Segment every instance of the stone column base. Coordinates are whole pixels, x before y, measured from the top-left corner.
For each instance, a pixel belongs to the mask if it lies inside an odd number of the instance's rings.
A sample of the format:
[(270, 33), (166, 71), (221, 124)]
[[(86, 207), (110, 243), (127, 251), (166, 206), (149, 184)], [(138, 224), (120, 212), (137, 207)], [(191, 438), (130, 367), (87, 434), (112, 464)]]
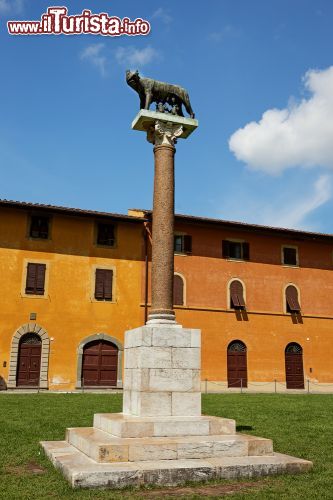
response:
[(147, 325), (160, 325), (158, 324), (165, 325), (177, 325), (177, 324), (174, 313), (163, 313), (159, 312), (155, 313), (153, 312), (149, 314), (148, 318)]

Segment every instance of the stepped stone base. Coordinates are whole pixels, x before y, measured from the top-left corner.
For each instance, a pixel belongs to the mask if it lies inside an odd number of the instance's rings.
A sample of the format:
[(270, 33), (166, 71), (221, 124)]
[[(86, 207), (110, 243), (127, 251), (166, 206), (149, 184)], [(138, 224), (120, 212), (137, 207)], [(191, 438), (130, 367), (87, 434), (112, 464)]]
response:
[(181, 484), (187, 481), (200, 481), (221, 479), (248, 478), (286, 473), (294, 474), (309, 471), (313, 464), (308, 461), (276, 453), (266, 456), (221, 457), (217, 458), (149, 461), (107, 463), (97, 463), (65, 441), (41, 442), (46, 453), (56, 467), (60, 469), (70, 483), (72, 487), (97, 488), (119, 488), (139, 486), (149, 484), (170, 486)]
[(67, 432), (67, 442), (97, 462), (101, 463), (120, 462), (130, 462), (154, 460), (173, 460), (228, 456), (254, 456), (269, 455), (273, 453), (272, 440), (239, 434), (235, 435), (164, 437), (142, 438), (119, 438), (94, 428), (69, 428)]
[(201, 415), (200, 370), (200, 331), (173, 326), (143, 326), (125, 334), (125, 360), (123, 414), (95, 414), (93, 427), (67, 429), (65, 441), (41, 443), (46, 453), (74, 487), (107, 487), (118, 488), (145, 484), (176, 485), (189, 481), (201, 481), (210, 479), (248, 477), (290, 472), (302, 472), (311, 469), (311, 462), (274, 453), (272, 440), (237, 433), (235, 420)]
[(260, 476), (273, 474), (305, 472), (312, 467), (312, 463), (304, 460), (279, 454), (273, 452), (273, 442), (269, 439), (236, 433), (234, 420), (208, 416), (194, 417), (138, 417), (121, 414), (95, 414), (94, 419), (94, 427), (82, 428), (68, 428), (66, 432), (66, 441), (53, 441), (40, 443), (56, 467), (60, 469), (73, 487), (102, 487), (121, 488), (127, 486), (138, 486), (143, 484), (176, 485), (188, 481), (202, 481), (210, 479), (225, 479)]
[(235, 420), (210, 416), (178, 417), (136, 417), (121, 413), (117, 414), (94, 414), (94, 427), (118, 437), (127, 438), (182, 436), (199, 436), (225, 434), (235, 434), (236, 430), (236, 425)]

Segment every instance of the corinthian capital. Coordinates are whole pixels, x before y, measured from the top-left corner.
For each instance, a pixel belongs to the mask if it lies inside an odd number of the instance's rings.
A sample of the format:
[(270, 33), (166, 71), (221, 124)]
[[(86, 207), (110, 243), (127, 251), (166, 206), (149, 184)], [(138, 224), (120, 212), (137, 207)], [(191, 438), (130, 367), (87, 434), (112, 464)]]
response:
[(169, 145), (173, 146), (177, 143), (177, 138), (181, 136), (183, 132), (183, 126), (179, 124), (175, 123), (156, 120), (154, 125), (149, 128), (147, 132), (147, 138), (148, 142), (152, 143), (156, 146), (161, 145)]

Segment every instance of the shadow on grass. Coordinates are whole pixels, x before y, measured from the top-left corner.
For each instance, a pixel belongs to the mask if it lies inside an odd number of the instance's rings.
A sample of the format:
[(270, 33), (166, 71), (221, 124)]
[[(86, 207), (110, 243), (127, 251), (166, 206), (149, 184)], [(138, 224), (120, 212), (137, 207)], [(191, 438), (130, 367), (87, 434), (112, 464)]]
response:
[(236, 426), (236, 430), (237, 432), (248, 431), (252, 431), (253, 429), (253, 427), (248, 425), (238, 425)]

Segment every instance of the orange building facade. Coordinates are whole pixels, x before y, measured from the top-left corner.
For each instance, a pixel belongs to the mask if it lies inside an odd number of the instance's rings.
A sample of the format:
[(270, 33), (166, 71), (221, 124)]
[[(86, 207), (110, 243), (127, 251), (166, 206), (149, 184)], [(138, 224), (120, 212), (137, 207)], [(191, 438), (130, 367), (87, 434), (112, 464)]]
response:
[[(37, 388), (55, 390), (72, 390), (82, 388), (122, 387), (122, 360), (124, 331), (143, 325), (150, 306), (150, 249), (151, 212), (130, 209), (129, 216), (6, 201), (0, 201), (0, 270), (2, 287), (0, 333), (0, 374), (2, 388), (15, 389)], [(260, 390), (306, 390), (310, 383), (319, 390), (331, 391), (333, 381), (333, 347), (332, 336), (333, 302), (331, 298), (333, 259), (333, 236), (179, 215), (175, 225), (175, 277), (174, 298), (177, 321), (185, 327), (202, 329), (202, 389), (219, 390), (238, 388)]]

